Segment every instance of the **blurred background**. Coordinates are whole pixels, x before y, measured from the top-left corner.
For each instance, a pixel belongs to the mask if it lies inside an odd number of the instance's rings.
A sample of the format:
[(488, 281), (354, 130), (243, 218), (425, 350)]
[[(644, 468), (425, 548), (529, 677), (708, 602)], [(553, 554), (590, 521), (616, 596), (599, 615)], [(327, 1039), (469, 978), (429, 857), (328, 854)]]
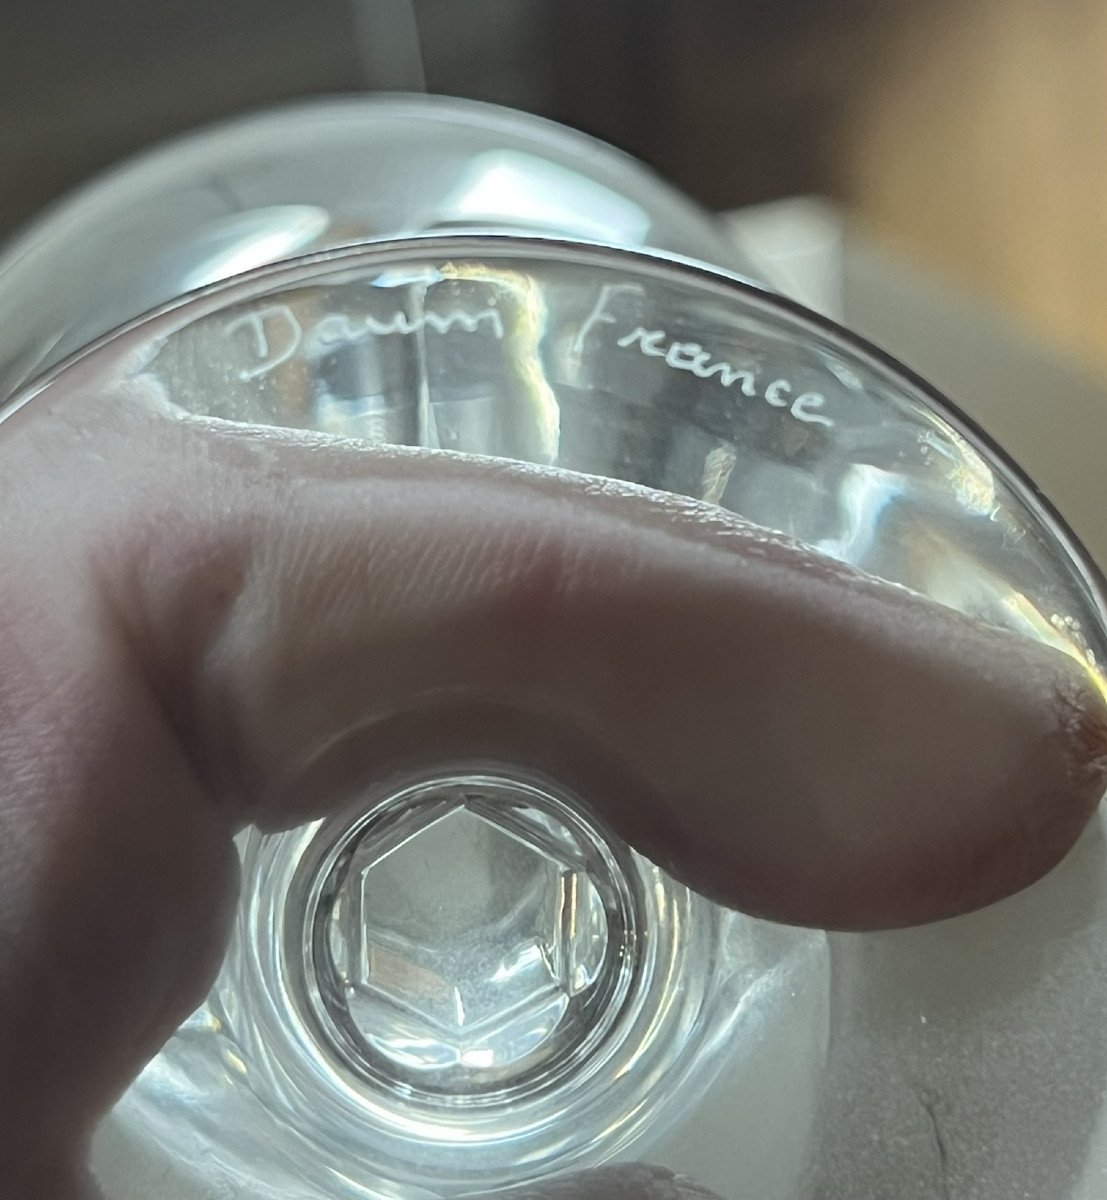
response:
[[(711, 208), (722, 210), (800, 194), (829, 197), (861, 235), (977, 304), (997, 310), (1097, 378), (1107, 370), (1107, 3), (1101, 0), (573, 0), (414, 0), (428, 90), (509, 104), (573, 124), (635, 153)], [(186, 128), (287, 98), (403, 83), (397, 64), (367, 37), (367, 11), (393, 0), (42, 0), (32, 5), (6, 0), (0, 42), (0, 238), (67, 189), (125, 154)]]

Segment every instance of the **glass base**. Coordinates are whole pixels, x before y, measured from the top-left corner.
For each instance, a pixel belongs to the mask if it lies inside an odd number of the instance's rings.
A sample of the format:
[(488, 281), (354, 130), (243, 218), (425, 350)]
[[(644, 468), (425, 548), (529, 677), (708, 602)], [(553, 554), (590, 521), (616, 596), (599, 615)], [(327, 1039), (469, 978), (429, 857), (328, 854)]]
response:
[(766, 965), (749, 921), (698, 897), (610, 835), (582, 801), (547, 780), (510, 767), (451, 766), (381, 786), (348, 811), (286, 833), (242, 835), (243, 895), (235, 937), (213, 994), (132, 1088), (118, 1114), (211, 1180), (249, 1180), (249, 1196), (346, 1197), (405, 1196), (486, 1191), (608, 1161), (652, 1141), (687, 1112), (726, 1064), (743, 994)]
[(471, 774), (431, 780), (399, 790), (353, 822), (324, 823), (304, 849), (289, 894), (285, 953), (294, 1004), (338, 1069), (358, 1077), (367, 1087), (396, 1094), (405, 1104), (417, 1094), (428, 1109), (507, 1101), (558, 1086), (593, 1056), (620, 1026), (620, 1017), (637, 986), (645, 904), (642, 880), (628, 854), (554, 793), (501, 777)]

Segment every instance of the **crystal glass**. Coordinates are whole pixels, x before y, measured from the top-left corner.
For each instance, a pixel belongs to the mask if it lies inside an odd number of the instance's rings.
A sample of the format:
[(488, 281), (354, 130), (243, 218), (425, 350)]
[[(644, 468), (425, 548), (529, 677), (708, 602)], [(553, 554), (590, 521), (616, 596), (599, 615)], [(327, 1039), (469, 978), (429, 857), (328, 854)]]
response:
[(493, 230), (551, 234), (682, 254), (739, 271), (749, 271), (740, 254), (706, 213), (629, 156), (574, 130), (520, 112), (460, 99), (420, 95), (381, 94), (339, 97), (292, 104), (195, 132), (139, 156), (63, 200), (8, 245), (0, 256), (0, 398), (111, 329), (186, 293), (272, 262), (341, 246), (403, 235)]
[[(605, 829), (593, 797), (525, 762), (440, 757), (432, 745), (405, 778), (367, 778), (346, 809), (286, 834), (241, 836), (244, 888), (231, 946), (214, 991), (123, 1099), (100, 1140), (99, 1160), (110, 1195), (319, 1200), (482, 1192), (612, 1160), (643, 1158), (691, 1175), (728, 1197), (803, 1200), (829, 1195), (948, 1195), (968, 1176), (975, 1196), (1008, 1197), (1013, 1161), (1075, 1195), (1092, 1150), (1107, 1057), (1093, 999), (1105, 956), (1092, 939), (1101, 905), (1089, 889), (1101, 863), (1095, 837), (1053, 879), (995, 910), (926, 930), (867, 937), (782, 928), (720, 909), (676, 882)], [(1003, 455), (921, 380), (845, 331), (735, 276), (672, 257), (552, 238), (464, 234), (337, 249), (214, 284), (129, 326), (18, 394), (5, 412), (80, 408), (80, 385), (127, 381), (180, 418), (520, 460), (651, 487), (713, 503), (953, 608), (1052, 645), (1096, 670), (1107, 658), (1104, 597), (1098, 576), (1056, 515)], [(1083, 1006), (1074, 1026), (1069, 996), (1038, 982), (1073, 977), (1072, 938), (1078, 938)], [(1078, 1027), (1079, 1062), (1056, 1049)]]

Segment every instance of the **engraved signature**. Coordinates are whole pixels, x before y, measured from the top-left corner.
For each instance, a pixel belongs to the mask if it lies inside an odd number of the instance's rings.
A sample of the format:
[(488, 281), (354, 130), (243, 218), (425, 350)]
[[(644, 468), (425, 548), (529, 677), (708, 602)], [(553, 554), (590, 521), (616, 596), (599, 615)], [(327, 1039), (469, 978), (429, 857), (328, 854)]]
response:
[[(716, 377), (725, 388), (738, 385), (743, 395), (751, 398), (759, 396), (772, 407), (789, 409), (793, 417), (802, 422), (833, 427), (834, 420), (818, 410), (827, 403), (820, 393), (808, 391), (798, 393), (787, 378), (775, 378), (761, 388), (755, 373), (714, 356), (698, 342), (683, 342), (672, 339), (664, 329), (650, 329), (639, 325), (632, 331), (616, 339), (616, 345), (622, 349), (637, 348), (644, 356), (660, 358), (672, 369), (689, 372), (702, 379)], [(572, 350), (579, 354), (583, 349), (585, 337), (600, 324), (616, 324), (617, 320), (608, 309), (609, 301), (620, 292), (641, 293), (641, 287), (630, 283), (603, 286), (592, 310), (573, 340)]]
[(456, 310), (444, 313), (429, 311), (413, 317), (399, 310), (385, 320), (366, 314), (354, 316), (342, 313), (325, 313), (307, 329), (288, 305), (276, 304), (247, 312), (227, 323), (225, 330), (228, 337), (245, 328), (257, 363), (237, 370), (239, 380), (247, 381), (263, 377), (299, 354), (314, 359), (338, 347), (353, 344), (371, 337), (410, 336), (428, 329), (445, 335), (456, 328), (473, 334), (485, 326), (495, 339), (502, 340), (505, 333), (502, 317), (494, 307), (475, 312)]
[[(298, 355), (314, 359), (370, 338), (416, 335), (427, 331), (443, 334), (459, 331), (472, 334), (483, 331), (502, 341), (506, 335), (503, 317), (494, 306), (474, 311), (460, 308), (442, 312), (429, 311), (413, 316), (400, 310), (387, 317), (326, 311), (306, 327), (287, 304), (273, 304), (247, 312), (229, 321), (224, 330), (229, 337), (245, 331), (255, 363), (237, 369), (238, 379), (248, 381), (266, 376)], [(661, 360), (668, 369), (690, 373), (703, 380), (715, 379), (725, 388), (737, 387), (743, 396), (761, 399), (771, 407), (786, 410), (799, 422), (833, 427), (834, 419), (822, 412), (827, 400), (819, 392), (798, 390), (789, 379), (781, 377), (762, 382), (755, 371), (717, 356), (699, 342), (674, 340), (664, 329), (639, 326), (615, 338), (616, 347)], [(602, 286), (592, 309), (574, 337), (570, 349), (579, 356), (583, 351), (586, 339), (596, 328), (619, 323), (610, 309), (611, 300), (620, 293), (642, 293), (637, 284), (614, 284)]]

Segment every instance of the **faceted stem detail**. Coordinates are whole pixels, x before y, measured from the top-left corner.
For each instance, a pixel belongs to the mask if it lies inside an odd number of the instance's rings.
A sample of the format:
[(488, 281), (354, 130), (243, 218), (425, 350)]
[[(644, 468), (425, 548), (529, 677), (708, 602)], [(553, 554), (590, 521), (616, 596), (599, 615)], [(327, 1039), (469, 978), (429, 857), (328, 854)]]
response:
[(617, 1014), (634, 921), (607, 849), (577, 816), (548, 797), (493, 781), (468, 779), (466, 786), (441, 784), (409, 794), (353, 828), (333, 858), (313, 918), (313, 963), (319, 982), (319, 1020), (324, 1031), (361, 1070), (421, 1092), (473, 1096), (535, 1083), (596, 1041)]

